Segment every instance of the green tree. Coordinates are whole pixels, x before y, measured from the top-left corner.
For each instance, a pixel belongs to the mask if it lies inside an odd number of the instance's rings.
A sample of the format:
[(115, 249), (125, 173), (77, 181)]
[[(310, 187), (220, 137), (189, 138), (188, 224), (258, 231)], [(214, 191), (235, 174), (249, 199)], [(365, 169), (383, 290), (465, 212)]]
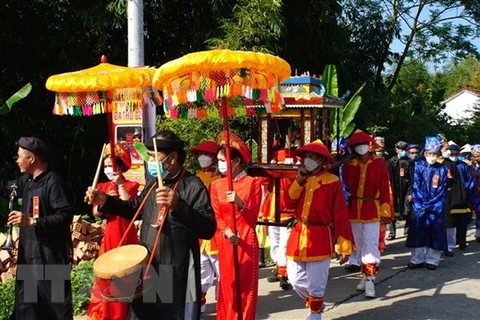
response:
[(476, 89), (480, 89), (480, 62), (477, 58), (470, 56), (463, 60), (459, 61), (453, 61), (445, 66), (446, 89), (445, 94), (445, 98), (450, 95), (459, 90), (466, 87), (470, 87)]
[(284, 25), (283, 18), (281, 14), (282, 0), (240, 0), (233, 6), (232, 16), (221, 20), (221, 37), (208, 39), (207, 43), (212, 49), (221, 46), (226, 49), (249, 51), (247, 50), (275, 53), (279, 52), (278, 43)]
[[(391, 65), (392, 69), (385, 82), (386, 87), (390, 90), (394, 87), (404, 64), (408, 59), (418, 59), (431, 62), (442, 62), (452, 55), (456, 58), (463, 58), (470, 54), (479, 55), (471, 40), (476, 36), (479, 26), (478, 21), (478, 2), (471, 0), (389, 0), (385, 1), (375, 0), (346, 0), (346, 22), (349, 26), (354, 43), (353, 50), (361, 49), (363, 44), (363, 50), (357, 50), (357, 54), (363, 55), (367, 52), (367, 64), (362, 64), (368, 71), (375, 73), (375, 86), (380, 87), (386, 66)], [(400, 43), (404, 47), (398, 52), (392, 52), (391, 48), (394, 43)], [(373, 69), (368, 70), (369, 65)]]

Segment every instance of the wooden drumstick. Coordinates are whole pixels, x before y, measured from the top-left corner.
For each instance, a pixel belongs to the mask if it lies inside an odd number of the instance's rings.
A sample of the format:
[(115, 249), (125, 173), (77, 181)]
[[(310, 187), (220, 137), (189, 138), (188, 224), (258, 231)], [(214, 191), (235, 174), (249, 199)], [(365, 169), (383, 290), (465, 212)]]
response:
[(157, 148), (156, 140), (157, 139), (153, 138), (153, 144), (155, 155), (155, 160), (157, 172), (157, 177), (158, 187), (162, 187), (164, 186), (163, 181), (160, 170), (159, 165), (158, 153)]
[[(103, 144), (102, 150), (100, 156), (96, 171), (94, 179), (91, 188), (92, 186), (92, 190), (95, 190), (98, 183), (98, 181), (100, 173), (101, 168), (103, 164), (103, 155), (105, 151), (106, 145), (107, 144)], [(90, 206), (92, 204), (90, 200), (89, 202)]]

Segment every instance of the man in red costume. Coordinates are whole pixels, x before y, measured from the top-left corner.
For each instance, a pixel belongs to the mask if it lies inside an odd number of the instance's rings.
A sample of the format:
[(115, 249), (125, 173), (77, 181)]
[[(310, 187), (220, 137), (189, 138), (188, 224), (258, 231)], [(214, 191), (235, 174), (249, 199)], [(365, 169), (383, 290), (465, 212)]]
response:
[(368, 152), (372, 137), (360, 130), (356, 130), (346, 143), (353, 150), (355, 157), (342, 166), (342, 174), (344, 182), (350, 194), (349, 203), (349, 216), (355, 243), (355, 250), (352, 254), (350, 264), (361, 264), (362, 280), (357, 286), (357, 290), (364, 291), (366, 297), (375, 297), (374, 280), (380, 260), (379, 242), (380, 226), (380, 221), (391, 222), (393, 212), (388, 170), (385, 160)]
[[(213, 284), (215, 276), (219, 280), (218, 247), (218, 239), (219, 232), (210, 240), (200, 239), (200, 263), (202, 295), (201, 298), (201, 313), (204, 313), (206, 309), (206, 293)], [(221, 177), (216, 167), (218, 146), (214, 140), (207, 140), (190, 149), (190, 152), (197, 157), (201, 170), (197, 173), (197, 177), (205, 184), (206, 188), (210, 191), (210, 184)]]
[[(298, 149), (295, 154), (303, 159), (303, 165), (299, 168), (296, 179), (289, 190), (286, 199), (288, 205), (296, 208), (295, 213), (297, 222), (294, 226), (287, 244), (287, 269), (290, 282), (297, 293), (304, 299), (310, 309), (307, 319), (322, 319), (323, 299), (326, 286), (331, 258), (336, 256), (336, 250), (340, 256), (340, 265), (347, 261), (352, 249), (352, 241), (353, 237), (348, 219), (348, 213), (342, 187), (338, 177), (328, 172), (328, 164), (336, 162), (320, 139)], [(337, 246), (335, 250), (335, 238)]]

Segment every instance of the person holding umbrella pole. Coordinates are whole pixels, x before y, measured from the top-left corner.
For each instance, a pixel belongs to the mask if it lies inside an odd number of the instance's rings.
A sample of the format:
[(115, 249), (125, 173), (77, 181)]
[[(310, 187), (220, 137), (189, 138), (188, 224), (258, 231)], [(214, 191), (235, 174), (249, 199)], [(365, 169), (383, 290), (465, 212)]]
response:
[(219, 172), (225, 177), (228, 171), (226, 152), (230, 146), (231, 160), (230, 165), (233, 182), (233, 191), (229, 187), (228, 177), (221, 178), (211, 183), (211, 201), (217, 221), (218, 229), (222, 235), (219, 242), (219, 263), (221, 278), (219, 284), (219, 289), (217, 303), (217, 319), (248, 320), (255, 319), (258, 291), (258, 241), (255, 228), (261, 202), (261, 189), (260, 180), (247, 175), (243, 169), (251, 160), (250, 151), (242, 139), (230, 132), (230, 145), (226, 145), (226, 131), (222, 131), (217, 138), (217, 142), (221, 147), (217, 155)]

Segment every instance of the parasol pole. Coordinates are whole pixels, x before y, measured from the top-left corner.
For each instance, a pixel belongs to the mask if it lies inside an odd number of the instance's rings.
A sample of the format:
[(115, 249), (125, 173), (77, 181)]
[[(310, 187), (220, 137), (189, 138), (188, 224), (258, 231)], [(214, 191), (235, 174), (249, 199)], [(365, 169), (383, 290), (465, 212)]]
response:
[[(95, 190), (98, 183), (100, 172), (103, 162), (103, 155), (105, 151), (106, 146), (105, 142), (102, 147), (102, 150), (100, 154), (99, 160), (94, 178), (91, 188), (93, 189), (91, 190)], [(87, 203), (90, 205), (93, 203), (90, 201)]]
[(94, 179), (92, 185), (92, 187), (93, 191), (96, 187), (99, 179), (100, 172), (103, 162), (103, 157), (105, 150), (106, 146), (105, 142), (102, 147), (102, 150), (100, 154), (99, 160), (96, 171)]
[[(221, 97), (221, 105), (223, 113), (223, 119), (224, 129), (226, 133), (225, 136), (225, 154), (227, 165), (227, 173), (228, 191), (233, 191), (233, 178), (231, 168), (230, 140), (227, 107), (227, 102), (226, 97)], [(240, 274), (239, 270), (238, 249), (237, 245), (233, 245), (233, 249), (234, 259), (233, 258), (234, 266), (235, 282), (237, 311), (239, 320), (243, 320), (243, 313), (241, 300), (240, 287)], [(237, 235), (236, 210), (235, 203), (231, 203), (231, 206), (233, 218), (233, 228), (232, 232)]]
[(113, 112), (112, 112), (108, 114), (107, 115), (108, 120), (109, 142), (111, 151), (110, 155), (111, 159), (113, 172), (115, 173), (117, 172), (117, 168), (115, 156), (115, 139), (113, 121)]

